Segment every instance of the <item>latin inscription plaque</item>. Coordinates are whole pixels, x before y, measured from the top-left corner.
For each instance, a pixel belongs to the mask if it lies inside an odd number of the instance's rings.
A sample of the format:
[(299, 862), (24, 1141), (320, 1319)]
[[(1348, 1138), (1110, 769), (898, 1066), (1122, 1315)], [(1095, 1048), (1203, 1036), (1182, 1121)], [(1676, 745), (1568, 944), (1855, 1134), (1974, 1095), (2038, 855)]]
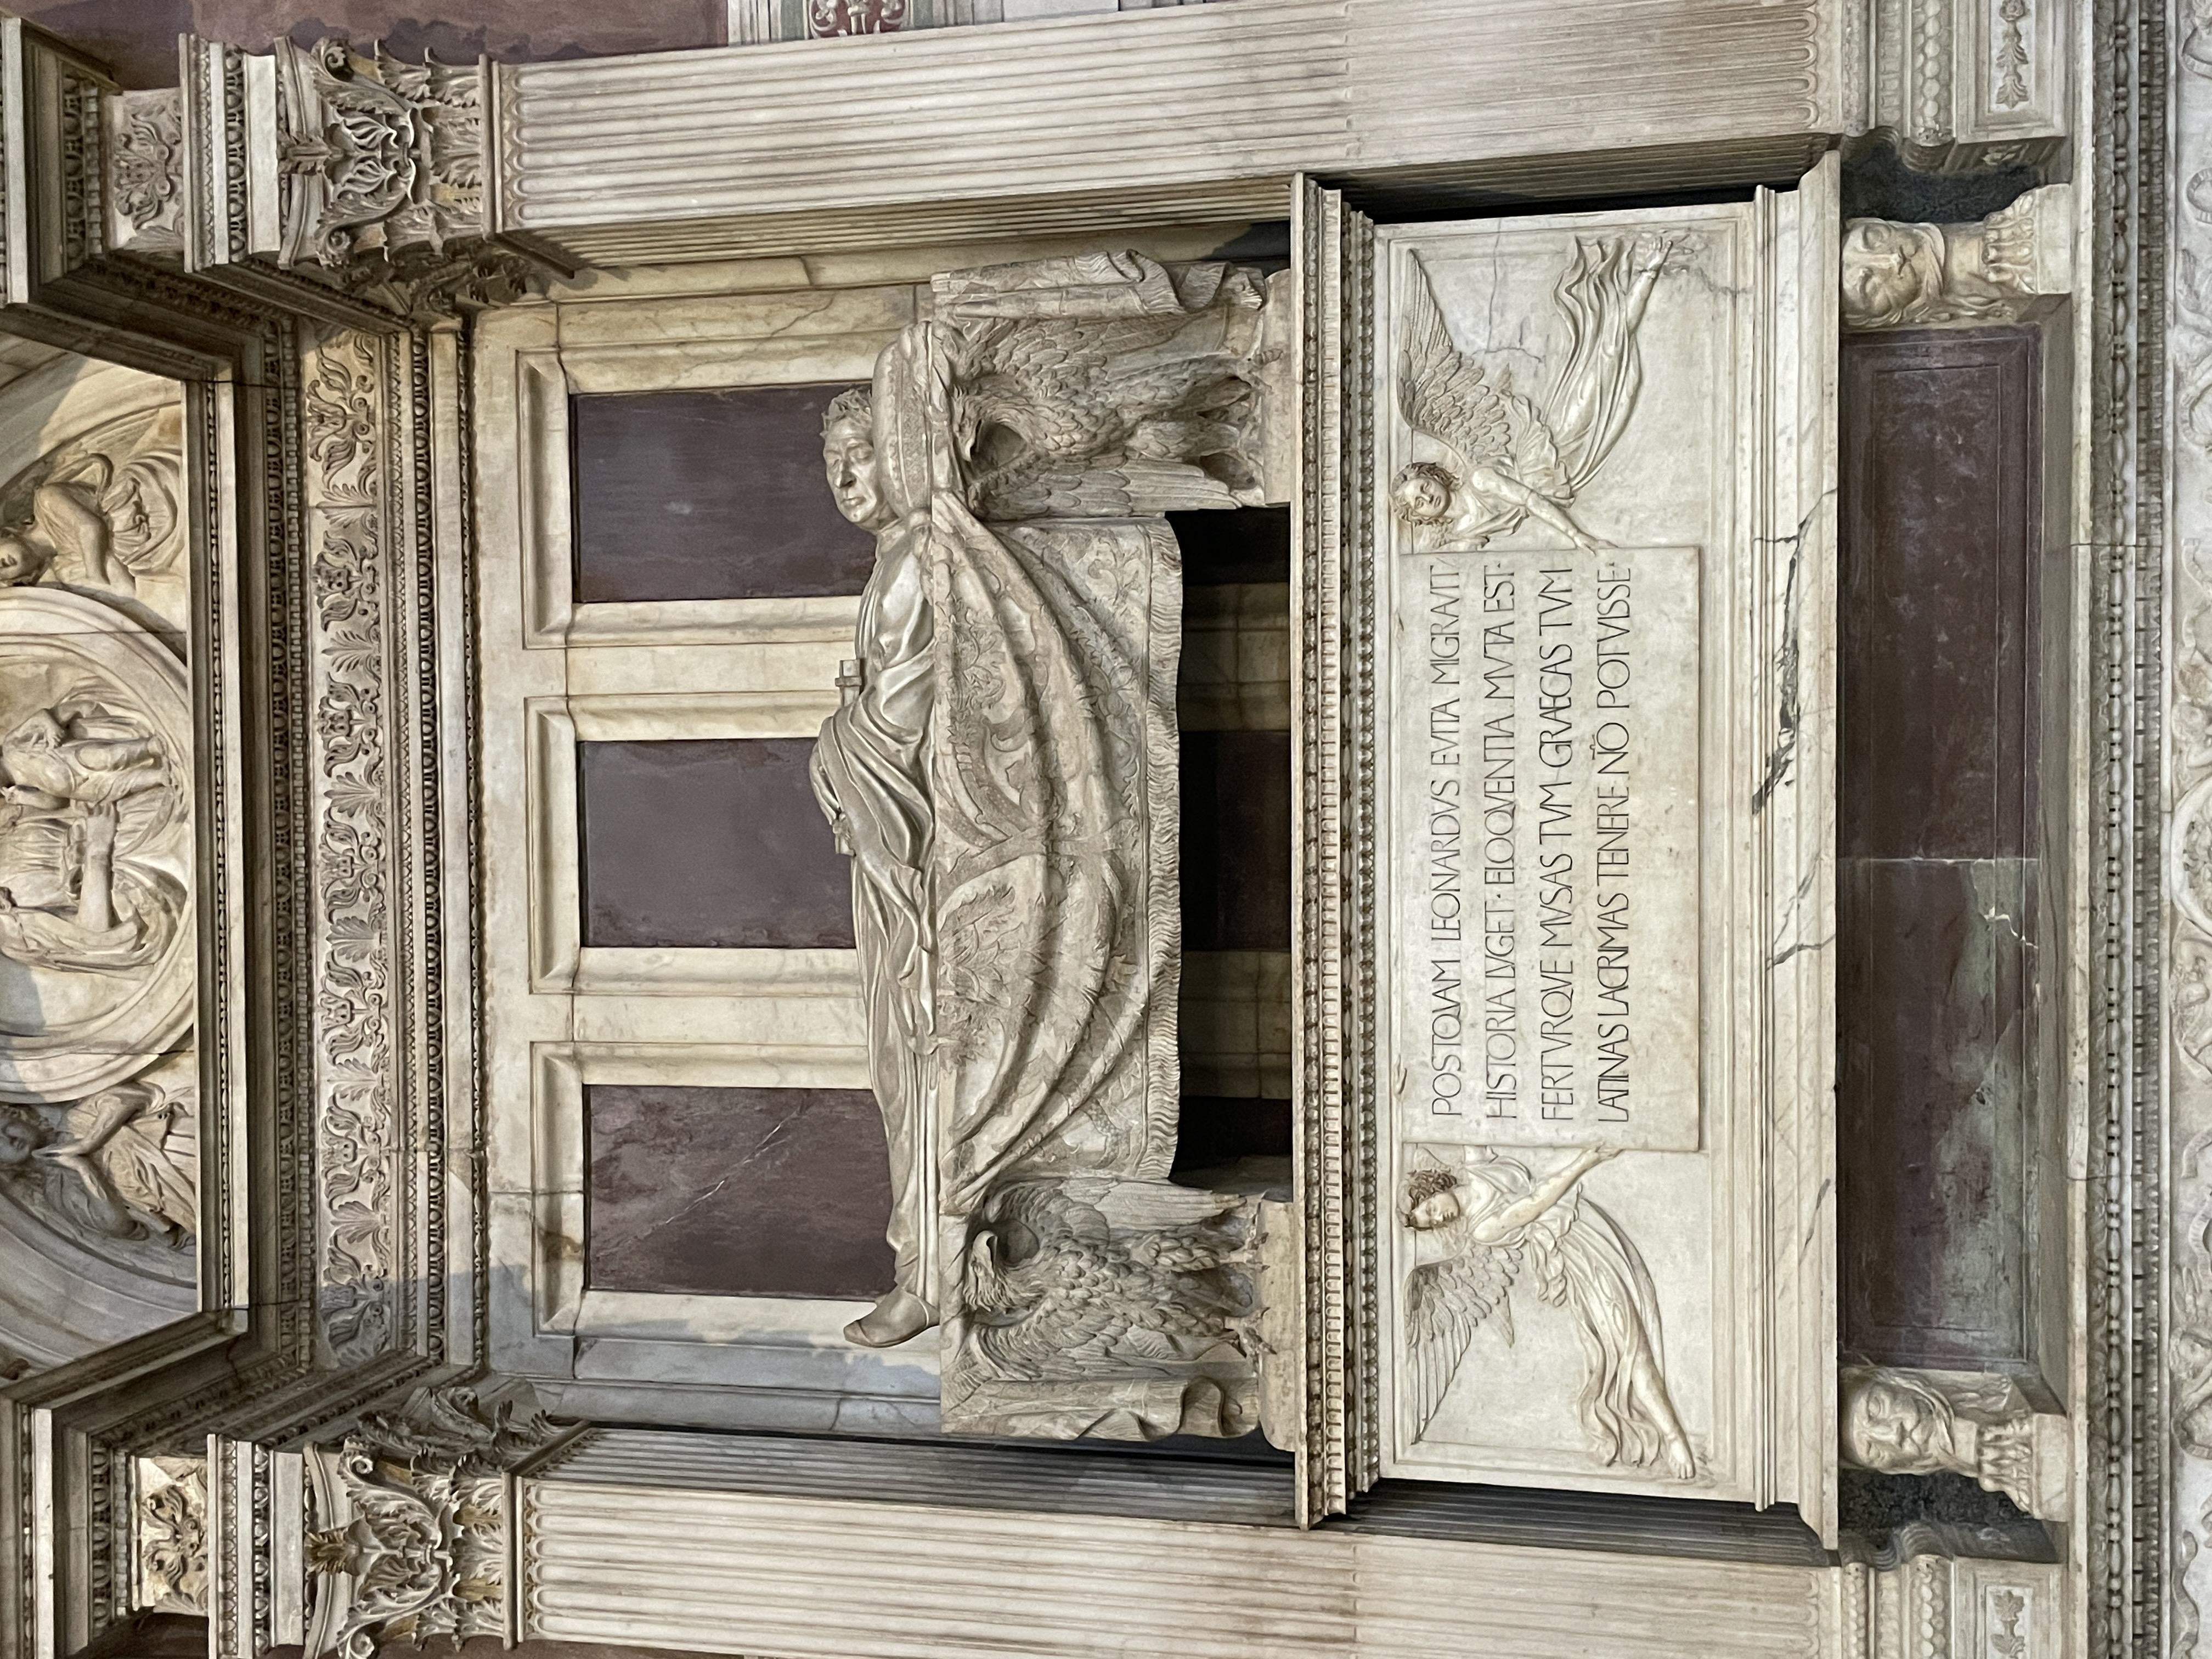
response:
[(1424, 1141), (1693, 1151), (1699, 1146), (1698, 551), (1679, 548), (1456, 551), (1402, 555), (1396, 585), (1394, 859), (1395, 1089), (1402, 1131)]

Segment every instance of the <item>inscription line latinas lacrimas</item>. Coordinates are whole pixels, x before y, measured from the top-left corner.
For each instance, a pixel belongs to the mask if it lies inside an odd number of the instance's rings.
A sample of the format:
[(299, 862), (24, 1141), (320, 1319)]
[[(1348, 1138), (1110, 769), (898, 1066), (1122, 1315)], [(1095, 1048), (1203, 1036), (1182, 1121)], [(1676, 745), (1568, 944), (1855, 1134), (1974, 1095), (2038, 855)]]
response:
[(1428, 1112), (1431, 1120), (1480, 1120), (1500, 1128), (1523, 1121), (1602, 1130), (1630, 1122), (1634, 1012), (1630, 918), (1637, 861), (1633, 837), (1635, 576), (1628, 562), (1576, 562), (1564, 556), (1435, 557), (1425, 571), (1425, 845)]

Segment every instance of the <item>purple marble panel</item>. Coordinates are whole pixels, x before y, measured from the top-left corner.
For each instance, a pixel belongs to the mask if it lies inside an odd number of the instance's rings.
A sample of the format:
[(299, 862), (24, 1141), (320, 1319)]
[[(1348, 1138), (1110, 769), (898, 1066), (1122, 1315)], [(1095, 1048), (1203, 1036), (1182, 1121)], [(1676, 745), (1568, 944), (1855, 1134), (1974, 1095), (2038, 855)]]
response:
[(853, 945), (849, 860), (840, 854), (812, 793), (808, 772), (812, 738), (774, 738), (580, 744), (579, 787), (585, 945), (623, 947), (848, 948)]
[(1291, 874), (1290, 738), (1287, 732), (1193, 731), (1182, 733), (1181, 829), (1182, 943), (1185, 950), (1287, 950), (1290, 945)]
[(884, 1237), (890, 1206), (886, 1144), (873, 1094), (853, 1090), (674, 1087), (598, 1085), (586, 1088), (589, 1170), (586, 1200), (586, 1279), (599, 1290), (872, 1300), (890, 1286), (893, 1258)]
[(571, 403), (575, 525), (575, 597), (579, 602), (664, 601), (858, 594), (872, 568), (875, 540), (839, 514), (824, 479), (820, 431), (823, 411), (843, 385), (577, 396)]
[(1979, 1368), (2024, 1363), (2029, 1357), (2029, 1225), (2032, 1174), (2026, 1068), (2031, 1051), (2027, 939), (2033, 937), (2033, 867), (2022, 860), (1843, 860), (1838, 894), (1839, 1286), (1844, 1346), (1879, 1363)]
[(2031, 327), (1905, 331), (1845, 337), (1840, 538), (1841, 855), (1848, 857), (2015, 857), (2027, 855), (2034, 817), (2038, 335)]

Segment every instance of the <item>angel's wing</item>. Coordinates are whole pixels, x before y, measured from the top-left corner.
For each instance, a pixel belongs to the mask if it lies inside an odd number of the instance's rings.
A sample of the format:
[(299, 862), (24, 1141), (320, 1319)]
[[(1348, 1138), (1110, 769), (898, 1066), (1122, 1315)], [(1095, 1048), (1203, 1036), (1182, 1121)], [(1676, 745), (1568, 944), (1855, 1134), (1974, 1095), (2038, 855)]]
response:
[(1515, 410), (1508, 404), (1510, 393), (1491, 383), (1481, 365), (1454, 346), (1426, 271), (1416, 259), (1418, 275), (1407, 307), (1399, 381), (1400, 406), (1408, 425), (1452, 448), (1471, 465), (1510, 461), (1515, 445)]
[(1407, 1325), (1407, 1351), (1413, 1391), (1414, 1437), (1424, 1433), (1440, 1406), (1476, 1329), (1496, 1310), (1500, 1313), (1510, 1337), (1510, 1311), (1507, 1298), (1521, 1265), (1521, 1250), (1515, 1245), (1483, 1246), (1470, 1240), (1460, 1254), (1414, 1268), (1408, 1283)]

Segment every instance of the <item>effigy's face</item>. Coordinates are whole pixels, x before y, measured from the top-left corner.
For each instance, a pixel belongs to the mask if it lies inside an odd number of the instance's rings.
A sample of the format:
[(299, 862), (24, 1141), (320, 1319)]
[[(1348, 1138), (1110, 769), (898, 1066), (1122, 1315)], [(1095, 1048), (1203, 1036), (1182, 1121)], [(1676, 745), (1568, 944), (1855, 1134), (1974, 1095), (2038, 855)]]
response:
[(891, 517), (883, 491), (871, 428), (857, 419), (836, 422), (826, 430), (823, 436), (825, 470), (830, 489), (843, 516), (863, 528), (881, 529)]

